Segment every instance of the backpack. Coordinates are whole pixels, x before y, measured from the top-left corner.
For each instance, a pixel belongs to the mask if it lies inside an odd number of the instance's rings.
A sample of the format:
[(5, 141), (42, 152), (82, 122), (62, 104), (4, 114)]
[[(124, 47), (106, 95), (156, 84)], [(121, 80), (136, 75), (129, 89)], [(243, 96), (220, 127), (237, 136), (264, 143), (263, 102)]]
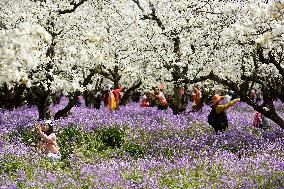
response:
[(270, 124), (269, 123), (261, 113), (257, 112), (256, 112), (255, 116), (254, 114), (253, 126), (257, 128), (259, 128), (266, 129), (270, 127)]
[(215, 113), (214, 111), (213, 113), (213, 109), (209, 114), (208, 117), (208, 121), (209, 125), (215, 125), (216, 124)]
[(227, 117), (225, 112), (223, 112), (219, 114), (217, 114), (216, 110), (216, 106), (212, 106), (212, 109), (208, 116), (208, 121), (209, 125), (214, 126), (223, 125), (225, 124), (226, 126), (228, 122)]

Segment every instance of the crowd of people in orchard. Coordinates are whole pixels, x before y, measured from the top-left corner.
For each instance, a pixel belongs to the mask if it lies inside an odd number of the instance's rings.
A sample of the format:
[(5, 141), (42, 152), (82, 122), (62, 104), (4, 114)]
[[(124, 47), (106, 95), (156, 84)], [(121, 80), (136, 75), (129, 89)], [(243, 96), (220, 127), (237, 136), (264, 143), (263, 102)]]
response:
[(140, 106), (143, 107), (151, 107), (156, 106), (159, 108), (157, 109), (163, 110), (168, 108), (168, 101), (165, 96), (163, 92), (163, 87), (162, 86), (158, 87), (155, 87), (151, 89), (153, 90), (145, 94), (142, 98)]
[[(228, 120), (226, 110), (241, 100), (233, 92), (229, 91), (224, 95), (220, 95), (220, 92), (214, 92), (213, 95), (205, 97), (209, 94), (202, 94), (201, 88), (196, 84), (192, 89), (192, 91), (189, 91), (183, 87), (180, 88), (178, 94), (180, 98), (180, 102), (187, 105), (190, 100), (192, 103), (192, 108), (191, 112), (202, 109), (203, 102), (211, 106), (211, 110), (208, 116), (208, 124), (213, 127), (216, 134), (224, 132), (228, 127)], [(58, 160), (61, 158), (58, 146), (56, 142), (56, 136), (54, 130), (54, 126), (51, 120), (48, 120), (43, 123), (37, 123), (35, 127), (41, 140), (40, 147), (39, 145), (40, 150), (46, 154), (46, 156), (54, 160)], [(160, 110), (164, 110), (171, 106), (170, 102), (173, 97), (173, 92), (170, 94), (164, 94), (164, 85), (162, 84), (158, 87), (154, 87), (143, 95), (140, 101), (140, 106), (143, 108), (152, 107), (156, 106)], [(119, 110), (120, 100), (123, 95), (123, 88), (121, 84), (116, 88), (111, 85), (107, 85), (102, 92), (98, 92), (95, 97), (96, 105), (99, 109), (102, 100), (104, 102), (104, 106), (109, 108), (110, 111), (114, 111)], [(254, 116), (253, 126), (264, 130), (270, 127), (270, 125), (267, 119), (260, 113), (256, 112)], [(247, 96), (253, 101), (259, 101), (261, 94), (256, 92), (256, 89), (252, 89)], [(77, 96), (75, 103), (76, 106), (81, 106), (80, 96)], [(265, 107), (269, 110), (269, 104)]]
[[(241, 100), (231, 91), (227, 91), (226, 94), (220, 95), (220, 92), (214, 92), (211, 96), (207, 94), (203, 94), (199, 85), (194, 85), (191, 92), (183, 87), (180, 87), (179, 91), (180, 99), (180, 103), (184, 105), (183, 110), (186, 110), (188, 101), (192, 101), (192, 109), (188, 112), (193, 112), (201, 110), (204, 103), (206, 103), (212, 107), (211, 111), (208, 116), (208, 122), (214, 129), (216, 133), (220, 132), (224, 132), (228, 126), (228, 121), (226, 113), (226, 110)], [(144, 108), (156, 106), (159, 110), (164, 110), (175, 105), (171, 102), (174, 97), (173, 92), (169, 94), (164, 94), (164, 84), (160, 84), (158, 87), (154, 87), (143, 95), (140, 101), (140, 106)], [(98, 106), (100, 106), (100, 102), (103, 101), (105, 106), (108, 106), (110, 111), (114, 111), (119, 109), (120, 99), (123, 95), (123, 88), (121, 84), (116, 88), (111, 85), (106, 85), (102, 93), (97, 93), (96, 101), (98, 101)], [(269, 124), (265, 117), (257, 111), (254, 117), (253, 126), (256, 127), (265, 129), (269, 127)], [(257, 103), (261, 98), (261, 94), (256, 89), (252, 89), (248, 95), (251, 100)], [(79, 101), (77, 104), (78, 105), (82, 104)], [(78, 97), (78, 101), (80, 100)]]
[[(223, 132), (228, 128), (228, 120), (226, 110), (238, 102), (240, 102), (240, 98), (238, 98), (232, 91), (228, 91), (226, 96), (222, 96), (217, 93), (210, 97), (209, 96), (210, 102), (207, 104), (211, 106), (211, 110), (208, 116), (208, 122), (213, 128), (216, 133)], [(154, 88), (153, 95), (151, 92), (147, 95), (144, 95), (141, 101), (141, 107), (149, 107), (157, 104), (157, 108), (162, 110), (168, 108), (168, 101), (163, 93), (163, 88)], [(194, 110), (199, 110), (202, 103), (203, 105), (202, 95), (200, 87), (197, 85), (194, 86), (191, 94), (192, 108)], [(256, 112), (254, 116), (253, 126), (259, 128), (264, 129), (264, 130), (270, 127), (268, 120), (260, 113)], [(261, 93), (257, 93), (256, 89), (252, 89), (248, 95), (251, 100), (255, 102), (259, 102), (261, 98)], [(179, 93), (181, 97), (186, 97), (186, 92), (182, 86), (180, 93)], [(265, 108), (269, 109), (268, 104)], [(148, 99), (153, 99), (151, 100)], [(187, 105), (187, 100), (186, 103)]]

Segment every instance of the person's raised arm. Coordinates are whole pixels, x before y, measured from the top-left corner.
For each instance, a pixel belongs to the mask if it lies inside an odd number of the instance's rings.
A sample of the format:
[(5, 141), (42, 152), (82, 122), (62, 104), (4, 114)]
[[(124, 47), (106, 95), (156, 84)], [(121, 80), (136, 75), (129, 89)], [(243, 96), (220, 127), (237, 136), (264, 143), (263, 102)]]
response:
[(120, 86), (116, 89), (113, 90), (117, 93), (118, 93), (122, 91), (122, 89), (123, 89), (121, 84), (118, 85)]
[(46, 142), (50, 143), (51, 144), (55, 144), (51, 137), (47, 136), (42, 130), (41, 132), (41, 128), (39, 124), (37, 124), (36, 127), (37, 132), (38, 132), (40, 137)]
[(235, 103), (240, 101), (240, 98), (236, 98), (238, 99), (235, 99), (231, 101), (224, 105), (217, 105), (216, 107), (216, 111), (218, 114), (224, 111), (230, 107), (235, 104)]

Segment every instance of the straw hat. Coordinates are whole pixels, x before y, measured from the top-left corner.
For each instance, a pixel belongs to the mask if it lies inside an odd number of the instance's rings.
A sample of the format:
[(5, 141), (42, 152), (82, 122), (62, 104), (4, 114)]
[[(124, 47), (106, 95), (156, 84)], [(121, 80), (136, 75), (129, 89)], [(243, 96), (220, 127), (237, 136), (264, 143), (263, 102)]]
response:
[(215, 105), (219, 102), (224, 99), (224, 96), (221, 96), (217, 94), (216, 94), (212, 97), (211, 104), (214, 105)]

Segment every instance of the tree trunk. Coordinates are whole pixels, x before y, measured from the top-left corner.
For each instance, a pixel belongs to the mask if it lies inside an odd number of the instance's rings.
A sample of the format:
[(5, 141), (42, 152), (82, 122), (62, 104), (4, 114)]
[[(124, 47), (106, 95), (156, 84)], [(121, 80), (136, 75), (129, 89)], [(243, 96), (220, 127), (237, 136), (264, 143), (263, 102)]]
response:
[(65, 117), (68, 116), (69, 113), (72, 108), (73, 107), (74, 107), (76, 100), (76, 96), (77, 98), (78, 94), (76, 94), (74, 95), (70, 97), (69, 96), (69, 101), (66, 107), (60, 110), (55, 114), (54, 118), (55, 120), (61, 118), (61, 117)]
[(283, 129), (284, 129), (284, 121), (277, 113), (274, 113), (270, 114), (264, 115), (273, 121), (277, 124)]
[(135, 84), (132, 84), (134, 85), (127, 90), (125, 92), (123, 96), (120, 101), (120, 105), (124, 105), (122, 106), (126, 105), (130, 97), (131, 92), (135, 90), (140, 87), (140, 86), (142, 83), (143, 82), (139, 81)]
[[(182, 85), (179, 81), (181, 74), (180, 67), (176, 65), (173, 66), (174, 70), (172, 72), (172, 76), (174, 84), (174, 97), (172, 106), (171, 106), (173, 110), (173, 114), (176, 115), (184, 111), (184, 107), (183, 109), (181, 102), (181, 97), (180, 93), (181, 85)], [(175, 52), (176, 50), (177, 56), (179, 55), (178, 52), (179, 49), (177, 45)]]
[(176, 115), (180, 113), (181, 111), (181, 97), (179, 91), (180, 90), (179, 86), (175, 84), (174, 87), (174, 96), (173, 107), (172, 105), (173, 109), (173, 114)]
[(0, 107), (11, 109), (19, 107), (25, 104), (26, 104), (26, 97), (27, 97), (25, 93), (26, 88), (25, 85), (21, 85), (23, 84), (13, 87), (15, 88), (9, 89), (8, 87), (5, 83), (0, 89)]
[(45, 95), (37, 95), (36, 98), (36, 104), (38, 111), (39, 115), (38, 119), (40, 120), (49, 119), (51, 118), (51, 114), (50, 109), (51, 101), (49, 97), (51, 97), (47, 94), (43, 94)]
[(62, 96), (62, 92), (60, 91), (56, 92), (52, 95), (51, 99), (52, 97), (52, 101), (54, 105), (59, 104), (60, 104), (60, 101)]
[(114, 79), (114, 83), (113, 81), (114, 85), (114, 89), (117, 89), (119, 86), (119, 80), (118, 79)]
[(50, 109), (48, 105), (44, 104), (43, 105), (37, 106), (38, 111), (39, 115), (38, 119), (41, 120), (50, 119)]
[(93, 101), (93, 97), (92, 92), (86, 91), (84, 91), (83, 96), (85, 100), (85, 106), (89, 108), (95, 107), (94, 106)]

